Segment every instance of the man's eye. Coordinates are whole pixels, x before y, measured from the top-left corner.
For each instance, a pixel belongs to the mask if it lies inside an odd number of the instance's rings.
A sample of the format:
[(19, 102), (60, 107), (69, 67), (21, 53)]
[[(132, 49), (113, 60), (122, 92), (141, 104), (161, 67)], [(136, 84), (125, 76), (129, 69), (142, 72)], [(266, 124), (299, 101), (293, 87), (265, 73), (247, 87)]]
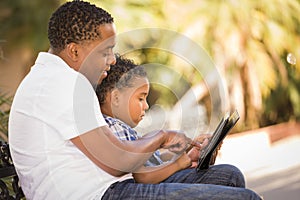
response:
[(106, 57), (114, 54), (113, 53), (111, 50), (106, 50), (108, 51), (103, 52), (103, 56)]

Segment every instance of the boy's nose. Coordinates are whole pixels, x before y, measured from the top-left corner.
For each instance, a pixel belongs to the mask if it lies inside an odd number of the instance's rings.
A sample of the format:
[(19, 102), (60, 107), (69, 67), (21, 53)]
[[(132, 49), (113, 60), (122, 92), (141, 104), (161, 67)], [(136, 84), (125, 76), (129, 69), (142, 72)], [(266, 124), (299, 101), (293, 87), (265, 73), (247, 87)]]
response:
[(149, 106), (147, 102), (145, 102), (144, 110), (148, 110), (149, 108)]

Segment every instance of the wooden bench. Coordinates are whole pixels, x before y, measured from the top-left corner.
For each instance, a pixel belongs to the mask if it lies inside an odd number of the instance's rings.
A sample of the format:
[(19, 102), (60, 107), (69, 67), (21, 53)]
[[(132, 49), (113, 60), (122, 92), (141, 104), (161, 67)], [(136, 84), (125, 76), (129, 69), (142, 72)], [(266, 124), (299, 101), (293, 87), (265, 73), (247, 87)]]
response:
[(23, 192), (19, 184), (19, 180), (14, 166), (12, 160), (10, 152), (8, 143), (0, 141), (0, 199), (3, 200), (15, 200), (25, 199), (24, 193)]

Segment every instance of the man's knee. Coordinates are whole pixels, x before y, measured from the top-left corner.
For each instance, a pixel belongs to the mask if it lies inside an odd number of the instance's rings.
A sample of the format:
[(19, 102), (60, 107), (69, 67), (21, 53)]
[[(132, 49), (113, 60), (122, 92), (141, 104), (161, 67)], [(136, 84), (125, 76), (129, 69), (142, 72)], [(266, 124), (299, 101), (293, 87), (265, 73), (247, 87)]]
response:
[(218, 165), (214, 165), (219, 167), (219, 171), (221, 167), (221, 171), (225, 173), (227, 173), (230, 177), (230, 185), (228, 186), (239, 187), (245, 188), (245, 178), (243, 174), (240, 170), (240, 169), (233, 165), (227, 164), (222, 164)]

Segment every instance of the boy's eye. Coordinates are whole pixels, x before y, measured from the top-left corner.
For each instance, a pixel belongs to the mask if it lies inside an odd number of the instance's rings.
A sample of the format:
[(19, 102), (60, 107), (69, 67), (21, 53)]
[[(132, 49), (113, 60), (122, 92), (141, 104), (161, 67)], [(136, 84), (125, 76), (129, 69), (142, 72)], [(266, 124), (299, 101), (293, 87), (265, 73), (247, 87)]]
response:
[(145, 97), (140, 97), (139, 100), (141, 101), (145, 101)]

